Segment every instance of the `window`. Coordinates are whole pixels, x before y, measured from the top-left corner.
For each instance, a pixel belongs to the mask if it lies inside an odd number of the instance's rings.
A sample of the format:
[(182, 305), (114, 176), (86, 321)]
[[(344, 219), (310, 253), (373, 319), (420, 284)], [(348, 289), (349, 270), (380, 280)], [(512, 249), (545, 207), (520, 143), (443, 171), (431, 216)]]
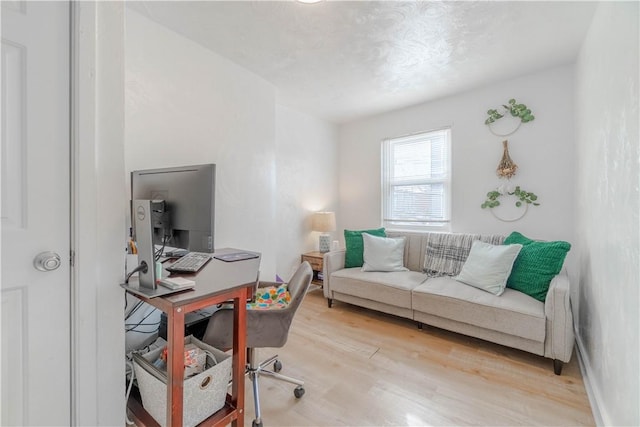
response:
[(383, 226), (393, 229), (424, 229), (449, 231), (450, 215), (451, 168), (450, 163), (450, 128), (390, 139), (383, 141), (382, 167), (383, 187), (382, 201), (383, 205)]

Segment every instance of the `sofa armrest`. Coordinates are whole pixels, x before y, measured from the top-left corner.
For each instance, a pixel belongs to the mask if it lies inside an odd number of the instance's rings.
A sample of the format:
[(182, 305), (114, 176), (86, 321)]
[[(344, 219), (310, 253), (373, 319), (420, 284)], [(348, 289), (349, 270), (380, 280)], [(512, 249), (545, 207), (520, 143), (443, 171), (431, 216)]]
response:
[(345, 258), (346, 250), (339, 250), (335, 251), (331, 251), (324, 254), (323, 261), (323, 293), (326, 298), (332, 298), (331, 283), (331, 274), (334, 272), (344, 268), (345, 264)]
[(570, 283), (565, 270), (552, 279), (545, 303), (546, 330), (545, 347), (545, 357), (547, 357), (564, 362), (570, 361), (574, 345), (574, 329), (570, 298)]

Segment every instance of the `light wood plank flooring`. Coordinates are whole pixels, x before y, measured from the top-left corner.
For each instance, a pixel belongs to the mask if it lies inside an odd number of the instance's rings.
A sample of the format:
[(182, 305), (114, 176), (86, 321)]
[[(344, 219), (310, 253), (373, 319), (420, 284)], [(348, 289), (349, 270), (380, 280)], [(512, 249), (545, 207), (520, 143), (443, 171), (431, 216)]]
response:
[[(293, 396), (293, 385), (268, 378), (261, 378), (261, 403), (264, 426), (358, 426), (501, 425), (565, 425), (595, 425), (575, 354), (571, 362), (565, 365), (561, 376), (554, 375), (551, 360), (465, 336), (426, 326), (421, 332), (412, 321), (337, 302), (329, 309), (320, 289), (312, 286), (295, 319), (285, 348), (260, 350), (260, 358), (264, 359), (277, 352), (283, 364), (282, 374), (300, 378), (305, 381), (306, 394), (299, 400)], [(251, 384), (247, 378), (245, 426), (250, 426), (253, 416)]]

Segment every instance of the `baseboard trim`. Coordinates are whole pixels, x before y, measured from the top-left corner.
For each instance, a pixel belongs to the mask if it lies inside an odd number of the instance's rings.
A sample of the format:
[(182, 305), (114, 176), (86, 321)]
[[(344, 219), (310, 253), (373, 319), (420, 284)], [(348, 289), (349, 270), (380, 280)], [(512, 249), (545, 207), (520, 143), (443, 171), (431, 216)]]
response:
[(576, 351), (579, 365), (588, 398), (591, 406), (592, 412), (596, 426), (604, 426), (611, 425), (604, 409), (603, 402), (601, 394), (593, 381), (595, 377), (581, 339), (577, 331), (575, 331), (576, 343)]

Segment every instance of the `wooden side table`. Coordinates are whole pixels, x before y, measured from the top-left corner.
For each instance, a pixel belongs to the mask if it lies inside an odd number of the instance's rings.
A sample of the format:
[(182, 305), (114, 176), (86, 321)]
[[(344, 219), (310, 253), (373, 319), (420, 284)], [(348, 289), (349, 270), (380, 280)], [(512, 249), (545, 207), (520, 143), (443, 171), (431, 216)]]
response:
[(313, 273), (312, 283), (323, 287), (323, 280), (322, 276), (323, 266), (323, 259), (324, 253), (313, 251), (301, 255), (301, 262), (308, 261), (311, 266)]

